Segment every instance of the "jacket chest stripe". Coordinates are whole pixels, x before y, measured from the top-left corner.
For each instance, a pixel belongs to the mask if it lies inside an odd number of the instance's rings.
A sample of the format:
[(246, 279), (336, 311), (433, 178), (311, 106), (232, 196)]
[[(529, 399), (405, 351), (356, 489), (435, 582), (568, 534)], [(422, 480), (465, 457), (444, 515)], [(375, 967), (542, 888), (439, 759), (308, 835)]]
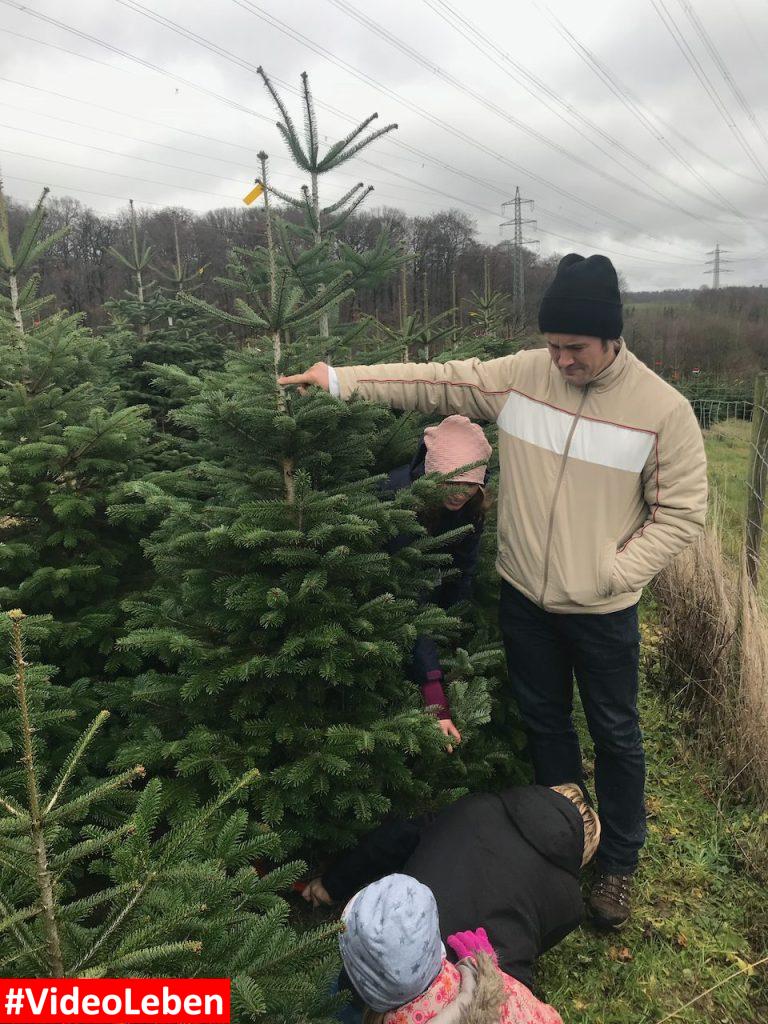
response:
[[(634, 473), (640, 473), (654, 447), (656, 435), (652, 432), (582, 417), (577, 424), (569, 449), (569, 457), (593, 464)], [(497, 420), (498, 426), (508, 435), (559, 455), (564, 453), (568, 437), (575, 415), (513, 392), (506, 401)]]

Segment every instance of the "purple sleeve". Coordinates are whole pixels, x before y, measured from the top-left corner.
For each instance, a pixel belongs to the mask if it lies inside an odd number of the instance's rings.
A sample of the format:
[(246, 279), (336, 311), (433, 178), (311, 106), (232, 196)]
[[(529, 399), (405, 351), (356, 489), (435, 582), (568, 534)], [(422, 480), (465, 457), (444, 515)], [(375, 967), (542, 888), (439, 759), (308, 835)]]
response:
[(443, 687), (443, 673), (439, 670), (434, 670), (427, 673), (426, 681), (420, 685), (425, 706), (434, 708), (438, 719), (450, 719), (451, 715), (449, 703)]

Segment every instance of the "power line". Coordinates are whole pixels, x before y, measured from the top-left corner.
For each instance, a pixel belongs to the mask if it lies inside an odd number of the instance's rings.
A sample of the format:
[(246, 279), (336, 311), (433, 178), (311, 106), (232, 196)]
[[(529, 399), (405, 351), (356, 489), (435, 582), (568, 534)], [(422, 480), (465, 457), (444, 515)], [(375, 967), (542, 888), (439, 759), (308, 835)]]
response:
[(100, 65), (109, 69), (129, 74), (131, 73), (128, 69), (122, 68), (90, 56), (47, 41), (41, 40), (7, 28), (1, 27), (0, 31), (6, 34), (14, 36), (67, 54)]
[(228, 178), (223, 175), (207, 171), (200, 170), (186, 166), (176, 165), (133, 154), (123, 153), (107, 148), (79, 141), (75, 141), (49, 134), (0, 122), (0, 127), (45, 139), (64, 143), (68, 145), (72, 145), (124, 159), (129, 159), (151, 164), (173, 170), (196, 174), (239, 185), (243, 184), (242, 179), (236, 179)]
[[(232, 0), (236, 5), (265, 20), (280, 31), (306, 46), (326, 59), (374, 87), (378, 91), (404, 104), (440, 127), (483, 149), (492, 155), (540, 181), (547, 186), (601, 215), (616, 221), (638, 233), (654, 237), (637, 226), (592, 205), (516, 164), (425, 111), (410, 101), (405, 100), (392, 90), (342, 60), (323, 47), (247, 0)], [(150, 11), (136, 0), (115, 0), (120, 4), (141, 14), (213, 52), (232, 60), (241, 67), (255, 71), (255, 66), (220, 46), (212, 44), (187, 28)], [(442, 161), (437, 161), (428, 154), (398, 140), (392, 139), (393, 144), (401, 146), (419, 155), (426, 160), (444, 167), (466, 179), (475, 180), (502, 193), (498, 187), (461, 171)], [(326, 103), (319, 102), (318, 105), (348, 119), (347, 115)], [(276, 82), (293, 92), (298, 93), (296, 89), (273, 75)]]
[[(252, 153), (256, 153), (241, 144), (168, 125), (86, 100), (0, 76), (0, 81), (5, 81), (38, 92), (64, 99), (120, 116), (215, 143), (239, 148)], [(480, 212), (495, 218), (497, 215), (496, 211), (469, 200), (462, 196), (456, 196), (442, 189), (427, 185), (388, 167), (385, 172), (414, 185), (422, 191), (433, 193), (467, 208)], [(177, 147), (142, 139), (105, 129), (58, 117), (49, 113), (34, 112), (46, 117), (79, 127), (89, 127), (101, 132), (144, 144), (154, 145), (177, 152), (198, 156), (204, 155)], [(583, 231), (591, 232), (597, 225), (592, 227), (584, 225), (562, 213), (556, 213), (540, 206), (541, 212), (559, 221), (564, 221)], [(635, 244), (631, 247), (643, 252), (654, 253), (667, 257), (672, 254)], [(381, 170), (381, 166), (363, 158), (358, 158), (362, 164)], [(2, 104), (13, 109), (19, 109), (15, 104)], [(270, 158), (282, 162), (291, 162), (279, 157)], [(391, 187), (391, 183), (385, 183), (385, 187)], [(484, 179), (477, 179), (481, 184)], [(207, 156), (206, 159), (214, 159)]]
[[(223, 174), (216, 174), (189, 167), (181, 167), (129, 153), (117, 153), (113, 150), (88, 144), (78, 139), (74, 140), (59, 137), (19, 126), (0, 124), (1, 127), (65, 143), (93, 149), (97, 151), (150, 163), (176, 170), (187, 171), (241, 184), (248, 180), (248, 175), (253, 175), (253, 167), (235, 163), (219, 156), (183, 149), (152, 140), (139, 138), (110, 129), (106, 129), (50, 114), (17, 107), (16, 105), (0, 101), (1, 106), (43, 117), (76, 127), (90, 129), (136, 143), (165, 149), (178, 153), (212, 161), (219, 161), (241, 169), (245, 172), (245, 177), (241, 179), (226, 178)], [(416, 184), (416, 189), (405, 188), (404, 191), (438, 192), (438, 190)], [(381, 182), (374, 179), (369, 179), (372, 183), (403, 190), (403, 186), (388, 182)], [(305, 177), (280, 171), (280, 176), (305, 181)], [(290, 158), (272, 157), (269, 160), (294, 165)], [(359, 176), (340, 171), (336, 171), (337, 176), (355, 179)], [(368, 164), (381, 170), (376, 164)]]
[[(256, 5), (244, 0), (232, 0), (236, 5), (251, 14), (260, 18), (330, 62), (392, 99), (457, 137), (481, 149), (493, 157), (531, 177), (562, 195), (590, 208), (599, 213), (603, 212), (580, 198), (526, 169), (438, 118), (353, 66)], [(220, 46), (211, 43), (186, 27), (153, 12), (135, 0), (115, 0), (120, 4), (162, 25), (180, 35), (250, 71), (256, 72), (256, 66)], [(642, 229), (622, 219), (605, 214), (642, 235)], [(327, 104), (317, 104), (336, 113), (341, 113)], [(277, 82), (295, 92), (292, 87), (273, 76)], [(397, 145), (399, 140), (392, 140)]]
[[(471, 21), (445, 0), (422, 0), (430, 9), (508, 76), (519, 84), (571, 127), (576, 128), (565, 115), (554, 109), (552, 105), (542, 98), (541, 93), (548, 97), (580, 125), (589, 129), (611, 146), (608, 152), (592, 140), (587, 140), (612, 160), (617, 160), (616, 154), (617, 150), (629, 158), (632, 162), (661, 177), (664, 181), (694, 197), (746, 219), (735, 206), (701, 176), (697, 175), (701, 183), (715, 199), (715, 203), (672, 178), (634, 152), (552, 89), (546, 82), (536, 76), (503, 50)], [(688, 162), (681, 160), (685, 167)]]
[[(402, 143), (398, 143), (401, 145), (420, 156), (426, 161), (433, 163), (461, 176), (463, 178), (471, 180), (475, 180), (487, 187), (491, 188), (497, 191), (501, 191), (493, 183), (489, 183), (481, 179), (476, 178), (476, 176), (469, 175), (465, 172), (459, 170), (446, 163), (445, 161), (435, 159), (413, 147), (409, 147), (408, 144)], [(227, 98), (211, 92), (210, 90), (203, 90), (217, 98), (225, 102), (237, 109), (259, 117), (265, 120), (270, 120), (269, 118), (245, 107), (241, 104), (235, 103)], [(178, 79), (178, 77), (164, 71), (165, 70), (154, 65), (151, 65), (151, 68), (161, 74), (168, 74), (170, 78)], [(110, 44), (89, 36), (89, 40), (97, 42), (100, 44), (105, 46), (109, 49), (114, 49)], [(144, 62), (142, 58), (134, 58), (133, 55), (128, 54), (124, 51), (118, 51), (123, 55), (133, 59), (135, 59), (141, 63), (147, 63), (149, 62)], [(331, 110), (338, 115), (343, 117), (349, 120), (350, 118), (342, 112), (338, 111), (334, 108), (330, 107)], [(561, 236), (557, 235), (553, 232), (546, 232), (554, 237), (560, 237), (568, 240), (572, 240), (567, 236)], [(626, 225), (641, 234), (646, 233), (641, 231), (634, 225), (628, 224)], [(174, 187), (166, 182), (154, 182), (167, 187)], [(58, 26), (63, 28), (69, 31), (68, 27), (59, 22), (55, 22)], [(595, 207), (591, 208), (594, 209), (603, 216), (604, 212)], [(630, 259), (634, 258), (624, 253), (619, 254)], [(70, 99), (74, 99), (78, 102), (83, 102), (73, 97), (69, 97)], [(10, 0), (3, 0), (1, 1), (8, 4)], [(667, 261), (668, 265), (676, 265), (669, 261)], [(198, 189), (193, 191), (203, 192), (203, 190)], [(482, 208), (484, 212), (492, 213), (492, 211), (487, 211)], [(135, 179), (138, 180), (148, 181), (148, 179)], [(190, 134), (195, 134), (200, 135), (200, 133), (187, 133)], [(328, 107), (330, 105), (324, 104), (321, 105)], [(669, 254), (665, 253), (661, 255), (668, 256)], [(381, 198), (386, 198), (383, 193)], [(646, 260), (646, 262), (653, 262), (655, 261)], [(135, 115), (125, 115), (128, 116), (135, 117)], [(103, 171), (99, 173), (111, 173)], [(224, 198), (217, 195), (216, 198)], [(126, 175), (122, 175), (122, 177), (129, 177)], [(587, 244), (585, 243), (579, 242), (578, 244)], [(564, 217), (563, 217), (560, 219), (569, 219)], [(434, 192), (439, 190), (430, 190)], [(111, 108), (103, 108), (108, 110)], [(224, 143), (228, 145), (232, 143)], [(207, 193), (211, 195), (215, 193)], [(647, 251), (654, 251), (652, 250), (644, 250)], [(23, 85), (25, 83), (18, 83)], [(152, 122), (157, 124), (159, 122)], [(70, 165), (71, 166), (78, 166), (76, 165)], [(13, 6), (15, 5), (11, 4), (9, 5)], [(121, 113), (118, 110), (117, 113)], [(391, 173), (397, 173), (389, 171)]]
[(345, 61), (337, 57), (320, 44), (316, 44), (302, 33), (292, 28), (248, 0), (231, 0), (237, 5), (253, 14), (347, 72), (406, 107), (436, 126), (448, 132), (455, 137), (562, 196), (590, 210), (640, 234), (646, 234), (650, 237), (655, 237), (638, 226), (589, 202), (514, 161), (471, 136), (420, 107), (412, 101), (406, 99), (365, 73), (354, 68)]
[[(241, 143), (218, 138), (199, 132), (158, 121), (126, 111), (114, 108), (62, 92), (45, 88), (0, 75), (0, 81), (79, 104), (142, 123), (207, 141), (229, 146), (257, 156), (258, 148), (245, 146)], [(423, 158), (406, 157), (384, 150), (389, 158), (413, 164), (423, 165)], [(249, 113), (274, 125), (274, 118), (251, 109)], [(24, 38), (39, 45), (47, 45), (43, 41), (30, 36), (24, 36)], [(68, 49), (66, 52), (84, 59), (91, 59)], [(114, 66), (105, 64), (109, 69)], [(163, 73), (162, 69), (157, 70)]]
[(157, 185), (179, 191), (193, 192), (204, 195), (212, 196), (220, 200), (229, 200), (237, 203), (241, 201), (240, 197), (224, 196), (207, 190), (166, 182), (123, 174), (115, 171), (107, 171), (96, 168), (38, 155), (2, 148), (0, 152), (8, 155), (57, 164), (75, 169), (124, 178), (128, 180)]
[(154, 72), (169, 78), (194, 90), (224, 103), (228, 106), (242, 112), (265, 120), (274, 123), (274, 119), (255, 111), (248, 107), (203, 86), (177, 75), (158, 66), (149, 61), (128, 52), (41, 12), (33, 10), (14, 0), (0, 0), (0, 2), (20, 12), (36, 18), (95, 44), (103, 47)]
[[(600, 244), (601, 252), (608, 253), (619, 256), (631, 262), (641, 262), (652, 263), (658, 265), (675, 266), (679, 267), (686, 266), (694, 266), (698, 261), (674, 262), (667, 260), (649, 259), (646, 257), (637, 256)], [(541, 226), (541, 224), (537, 219), (537, 231), (550, 236), (582, 247), (591, 248), (591, 244), (583, 240), (559, 234)]]
[(624, 182), (606, 170), (588, 160), (584, 159), (522, 121), (462, 82), (440, 65), (427, 58), (397, 36), (344, 0), (328, 0), (331, 4), (437, 77), (447, 82), (463, 95), (469, 96), (488, 110), (537, 141), (620, 188), (631, 192), (643, 199), (670, 207), (696, 220), (700, 220), (700, 216), (672, 201), (654, 186), (647, 183), (634, 172), (629, 172), (655, 195)]
[(768, 172), (759, 159), (729, 112), (720, 95), (674, 20), (663, 0), (650, 0), (651, 3), (700, 83), (744, 152), (760, 174), (766, 184), (768, 182)]
[(728, 85), (737, 102), (756, 130), (765, 144), (768, 145), (768, 136), (757, 119), (751, 106), (730, 72), (721, 55), (698, 15), (688, 0), (679, 0), (680, 5), (684, 11), (710, 56)]
[[(272, 119), (222, 95), (197, 85), (141, 58), (39, 12), (32, 11), (10, 0), (0, 0), (4, 4), (13, 7), (115, 52), (175, 81), (179, 81), (216, 99), (235, 109), (273, 123)], [(539, 181), (560, 194), (641, 235), (646, 234), (650, 237), (655, 237), (638, 226), (605, 211), (523, 168), (487, 147), (424, 112), (423, 115), (458, 137), (477, 145), (495, 158)], [(148, 11), (147, 16), (182, 36), (195, 42), (209, 50), (234, 61), (238, 66), (255, 71), (253, 65), (220, 47), (215, 46), (176, 23)], [(319, 47), (306, 37), (264, 12), (259, 11), (258, 15), (282, 32), (297, 40), (333, 63), (342, 66), (346, 65), (324, 48)], [(503, 195), (504, 191), (499, 187), (453, 167), (445, 161), (437, 159), (400, 140), (393, 140), (394, 144), (420, 156), (424, 160), (449, 170), (466, 180), (474, 180)], [(355, 121), (350, 116), (327, 103), (318, 102), (320, 106), (349, 121)], [(294, 93), (299, 91), (276, 77), (277, 82)], [(376, 82), (374, 87), (388, 95), (393, 92)], [(140, 14), (139, 5), (133, 3), (133, 8)], [(246, 6), (237, 0), (232, 0), (242, 7)], [(363, 77), (362, 71), (357, 77)]]
[[(640, 101), (597, 56), (580, 41), (542, 0), (529, 0), (533, 5), (550, 23), (555, 30), (610, 91), (655, 139), (707, 188), (711, 188), (695, 167), (662, 133), (656, 123), (673, 134), (701, 157), (715, 164), (719, 169), (732, 173), (753, 184), (763, 184), (734, 168), (727, 166), (699, 147), (695, 143), (657, 113), (648, 111)], [(722, 199), (721, 194), (715, 190), (715, 194)]]
[[(75, 192), (107, 198), (120, 200), (124, 202), (129, 202), (129, 197), (121, 196), (110, 193), (105, 193), (68, 185), (63, 185), (46, 180), (42, 181), (21, 176), (4, 174), (4, 181), (17, 181), (29, 184), (34, 184), (43, 187), (59, 188), (71, 192)], [(138, 201), (143, 205), (150, 205), (165, 209), (169, 208), (167, 204), (142, 199)], [(191, 211), (200, 214), (209, 214), (210, 210), (184, 206)]]
[[(65, 93), (45, 88), (2, 76), (0, 76), (0, 80), (17, 86), (86, 106), (111, 114), (123, 117), (170, 131), (176, 132), (204, 140), (243, 149), (255, 154), (256, 150), (231, 141), (219, 139), (214, 137), (137, 115)], [(268, 118), (253, 111), (254, 116)], [(31, 40), (37, 42), (40, 40)]]
[[(189, 172), (212, 178), (219, 181), (240, 185), (242, 183), (241, 179), (236, 179), (228, 178), (223, 175), (205, 171), (201, 171), (152, 159), (131, 154), (118, 153), (113, 150), (78, 141), (73, 141), (45, 133), (35, 131), (31, 129), (18, 127), (11, 125), (0, 123), (0, 127), (18, 131), (38, 137), (53, 141), (62, 142), (69, 145), (73, 145), (114, 156), (119, 156), (123, 158), (136, 160), (177, 171)], [(60, 163), (65, 166), (76, 167), (80, 167), (80, 169), (90, 169), (102, 174), (115, 174), (120, 177), (143, 182), (149, 181), (149, 179), (135, 178), (131, 175), (125, 175), (118, 172), (111, 171), (95, 168), (85, 168), (80, 165), (78, 165), (45, 157), (34, 157), (34, 159), (50, 160), (52, 162)], [(160, 184), (175, 188), (180, 188), (184, 191), (202, 192), (204, 194), (215, 195), (220, 198), (235, 198), (233, 197), (219, 197), (217, 193), (208, 192), (198, 189), (166, 182), (155, 182), (155, 184)], [(420, 191), (424, 191), (433, 192), (447, 198), (457, 201), (462, 202), (461, 198), (442, 192), (441, 190), (429, 188), (421, 188)], [(304, 180), (302, 176), (293, 174), (286, 172), (281, 172), (281, 177), (286, 177), (298, 180)], [(480, 211), (495, 216), (494, 211), (481, 206), (474, 206)], [(21, 156), (32, 156), (28, 154), (13, 153), (13, 151), (7, 150), (5, 152)], [(558, 215), (554, 214), (549, 211), (541, 210), (557, 219)], [(681, 265), (690, 265), (690, 261), (681, 261)], [(587, 231), (590, 229), (582, 225), (575, 225)], [(654, 252), (654, 250), (644, 250), (640, 247), (632, 246), (642, 251), (647, 251)], [(377, 191), (377, 194), (387, 198), (386, 193), (381, 193)], [(661, 253), (659, 254), (666, 257), (672, 254)], [(367, 161), (363, 161), (371, 166), (376, 166)], [(666, 261), (671, 265), (676, 265), (671, 261)], [(384, 183), (385, 188), (389, 187), (388, 183)], [(134, 139), (133, 141), (146, 141), (142, 140)], [(398, 175), (400, 178), (405, 176)], [(569, 218), (561, 218), (567, 220)], [(126, 136), (121, 137), (131, 138)], [(349, 177), (349, 175), (343, 175)]]
[[(173, 182), (158, 181), (110, 170), (101, 169), (43, 156), (6, 149), (0, 149), (0, 153), (53, 163), (76, 169), (123, 178), (127, 180), (158, 185), (166, 188), (212, 196), (220, 200), (240, 204), (241, 197), (225, 196), (206, 190)], [(68, 143), (131, 159), (143, 159), (127, 154), (116, 154), (112, 151), (82, 143)], [(240, 179), (232, 179), (206, 172), (191, 171), (226, 182), (241, 184)], [(174, 170), (190, 170), (158, 161), (146, 160), (151, 163)], [(376, 191), (380, 197), (398, 202), (403, 200), (397, 197)], [(28, 132), (31, 134), (59, 141), (69, 142), (42, 133)], [(281, 176), (304, 180), (299, 176), (284, 172)], [(433, 203), (422, 203), (432, 209)], [(419, 199), (409, 201), (419, 203)], [(16, 130), (29, 131), (24, 129)]]

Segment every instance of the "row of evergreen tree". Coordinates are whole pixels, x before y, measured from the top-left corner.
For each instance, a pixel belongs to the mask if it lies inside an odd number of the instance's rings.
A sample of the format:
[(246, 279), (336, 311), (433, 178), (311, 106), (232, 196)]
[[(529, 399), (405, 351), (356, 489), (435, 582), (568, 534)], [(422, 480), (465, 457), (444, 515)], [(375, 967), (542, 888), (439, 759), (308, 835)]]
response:
[[(130, 250), (118, 254), (135, 280), (131, 293), (109, 304), (110, 326), (97, 335), (38, 295), (34, 266), (57, 237), (45, 233), (45, 191), (13, 248), (0, 187), (0, 641), (9, 652), (0, 690), (0, 972), (20, 976), (199, 975), (232, 977), (236, 1019), (329, 1021), (335, 925), (303, 919), (289, 890), (323, 856), (348, 844), (387, 815), (435, 807), (463, 791), (518, 772), (512, 751), (517, 734), (490, 699), (502, 656), (482, 610), (447, 613), (423, 600), (447, 564), (419, 516), (438, 500), (439, 485), (429, 478), (391, 501), (380, 498), (381, 474), (410, 457), (424, 423), (365, 403), (283, 391), (276, 378), (321, 358), (360, 361), (498, 353), (499, 299), (487, 287), (474, 331), (458, 332), (450, 317), (405, 316), (398, 330), (369, 319), (341, 320), (345, 298), (399, 273), (406, 257), (384, 232), (364, 254), (340, 243), (338, 229), (366, 197), (361, 184), (330, 206), (321, 201), (323, 178), (395, 127), (373, 128), (374, 115), (322, 153), (308, 80), (302, 79), (303, 132), (298, 129), (270, 80), (262, 76), (278, 111), (280, 133), (309, 184), (295, 197), (271, 188), (267, 154), (260, 154), (266, 245), (234, 251), (224, 285), (234, 298), (226, 311), (195, 297), (200, 266), (186, 266), (179, 252), (172, 272), (160, 280), (134, 219)], [(466, 743), (452, 756), (403, 669), (417, 634), (427, 631), (450, 646), (451, 705)], [(405, 533), (410, 542), (394, 551), (391, 540)]]

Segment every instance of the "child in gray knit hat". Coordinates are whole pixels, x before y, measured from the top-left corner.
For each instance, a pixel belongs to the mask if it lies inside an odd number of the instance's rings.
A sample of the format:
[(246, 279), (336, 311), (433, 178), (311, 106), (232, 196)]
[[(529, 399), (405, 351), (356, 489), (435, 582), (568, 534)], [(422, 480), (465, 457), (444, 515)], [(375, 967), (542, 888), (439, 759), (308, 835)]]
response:
[(350, 900), (341, 916), (346, 929), (339, 936), (341, 955), (348, 978), (366, 1006), (363, 1024), (457, 1024), (458, 1020), (480, 1024), (563, 1024), (555, 1008), (539, 1002), (526, 986), (501, 971), (484, 928), (456, 933), (445, 940), (460, 959), (456, 966), (448, 961), (440, 936), (437, 905), (432, 890), (409, 875), (391, 874), (363, 888)]
[(431, 890), (410, 876), (392, 873), (361, 890), (348, 904), (342, 916), (346, 928), (339, 938), (344, 966), (353, 985), (365, 1002), (375, 1011), (382, 1012), (402, 1005), (424, 992), (439, 972), (445, 951), (440, 938), (437, 906)]

